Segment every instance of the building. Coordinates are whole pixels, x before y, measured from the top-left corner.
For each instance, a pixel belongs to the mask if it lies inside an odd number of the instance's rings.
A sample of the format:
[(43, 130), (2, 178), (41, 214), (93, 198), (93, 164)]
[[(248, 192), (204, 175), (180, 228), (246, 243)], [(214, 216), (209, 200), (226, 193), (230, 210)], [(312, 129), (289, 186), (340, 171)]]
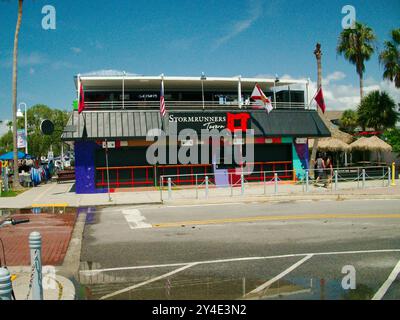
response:
[[(252, 129), (254, 133), (253, 140), (246, 136), (233, 142), (242, 151), (250, 142), (254, 148), (253, 172), (246, 180), (255, 181), (260, 179), (262, 171), (279, 171), (281, 179), (301, 178), (308, 166), (308, 150), (307, 137), (330, 137), (330, 132), (316, 112), (308, 107), (309, 95), (307, 81), (229, 77), (181, 77), (128, 75), (124, 73), (116, 75), (79, 75), (75, 77), (75, 84), (78, 95), (81, 84), (84, 92), (84, 111), (80, 114), (74, 110), (62, 135), (63, 140), (74, 145), (75, 157), (76, 193), (106, 192), (109, 184), (111, 191), (125, 187), (150, 187), (158, 184), (162, 175), (180, 175), (175, 181), (176, 184), (194, 184), (196, 174), (210, 174), (219, 170), (232, 171), (244, 163), (225, 163), (223, 155), (220, 161), (216, 161), (215, 154), (210, 150), (208, 163), (185, 163), (169, 161), (165, 163), (149, 163), (145, 153), (153, 142), (145, 139), (150, 129), (161, 129), (167, 132), (175, 124), (179, 132), (184, 129), (191, 129), (198, 133), (205, 128), (227, 129), (236, 132)], [(267, 97), (272, 101), (273, 110), (269, 114), (263, 109), (255, 109), (256, 103), (249, 98), (257, 82)], [(179, 150), (188, 145), (197, 149), (199, 159), (204, 149), (204, 142), (178, 139), (171, 134), (167, 138), (166, 147), (168, 151), (174, 146)], [(164, 85), (164, 95), (167, 114), (164, 118), (160, 114), (160, 90), (162, 81)]]

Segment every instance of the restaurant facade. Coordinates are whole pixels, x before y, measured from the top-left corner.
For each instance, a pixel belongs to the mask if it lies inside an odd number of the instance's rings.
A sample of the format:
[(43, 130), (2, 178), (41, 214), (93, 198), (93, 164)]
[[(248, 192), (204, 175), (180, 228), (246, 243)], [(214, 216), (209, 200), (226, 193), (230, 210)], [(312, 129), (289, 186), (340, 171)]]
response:
[[(78, 96), (83, 87), (84, 108), (81, 113), (74, 109), (61, 138), (73, 146), (75, 153), (76, 193), (92, 193), (114, 191), (123, 188), (154, 187), (159, 185), (161, 176), (174, 176), (175, 185), (194, 185), (200, 177), (210, 176), (210, 182), (218, 186), (217, 173), (229, 175), (228, 184), (234, 184), (240, 172), (245, 172), (247, 181), (261, 181), (267, 173), (267, 179), (277, 171), (281, 180), (291, 181), (302, 178), (308, 167), (308, 138), (327, 137), (331, 134), (316, 111), (309, 108), (308, 81), (255, 78), (229, 77), (195, 77), (141, 76), (123, 73), (114, 75), (79, 75), (74, 78)], [(269, 113), (250, 97), (257, 83), (271, 101), (273, 110)], [(166, 114), (160, 115), (160, 93), (163, 82)], [(243, 167), (252, 167), (251, 171), (243, 171)], [(227, 154), (238, 156), (228, 159)]]

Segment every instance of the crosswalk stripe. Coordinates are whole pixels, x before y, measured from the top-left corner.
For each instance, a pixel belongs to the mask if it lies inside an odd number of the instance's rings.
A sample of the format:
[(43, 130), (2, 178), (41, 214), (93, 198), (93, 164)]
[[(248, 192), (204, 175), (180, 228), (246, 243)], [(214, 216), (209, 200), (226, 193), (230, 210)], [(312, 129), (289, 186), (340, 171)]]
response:
[(138, 209), (125, 209), (127, 210), (122, 210), (122, 214), (123, 214), (131, 230), (132, 229), (137, 229), (150, 228), (153, 226), (150, 224), (143, 221), (146, 220), (146, 219)]

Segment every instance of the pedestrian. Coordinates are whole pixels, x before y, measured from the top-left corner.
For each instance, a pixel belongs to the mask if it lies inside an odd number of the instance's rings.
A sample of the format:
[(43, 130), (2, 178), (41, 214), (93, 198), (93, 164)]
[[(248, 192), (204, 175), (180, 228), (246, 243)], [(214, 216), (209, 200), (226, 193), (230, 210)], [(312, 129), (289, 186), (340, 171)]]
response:
[(323, 159), (321, 154), (318, 154), (318, 157), (316, 161), (316, 168), (315, 168), (317, 176), (316, 181), (315, 179), (315, 184), (319, 184), (318, 183), (323, 177), (325, 167), (325, 163)]
[(326, 161), (325, 164), (327, 176), (327, 181), (325, 185), (325, 187), (327, 187), (331, 184), (333, 175), (333, 165), (332, 160), (330, 156), (328, 156)]

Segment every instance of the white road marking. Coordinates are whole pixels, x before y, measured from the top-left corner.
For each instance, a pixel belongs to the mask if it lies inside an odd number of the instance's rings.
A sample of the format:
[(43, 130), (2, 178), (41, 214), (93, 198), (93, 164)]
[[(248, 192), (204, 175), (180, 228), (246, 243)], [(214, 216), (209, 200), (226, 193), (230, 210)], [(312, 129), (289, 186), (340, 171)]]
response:
[(392, 271), (388, 278), (385, 282), (376, 293), (372, 299), (373, 300), (381, 300), (384, 296), (391, 285), (396, 279), (398, 275), (400, 272), (400, 259)]
[(352, 251), (329, 252), (309, 253), (291, 254), (271, 256), (257, 257), (251, 257), (235, 258), (214, 260), (191, 262), (167, 264), (150, 265), (140, 266), (121, 267), (113, 268), (97, 269), (89, 270), (80, 270), (79, 272), (86, 275), (94, 275), (102, 272), (130, 270), (145, 269), (155, 268), (172, 267), (184, 266), (190, 264), (202, 265), (203, 264), (210, 264), (232, 262), (236, 262), (256, 260), (274, 259), (285, 258), (298, 257), (302, 257), (310, 255), (314, 256), (327, 255), (355, 254), (377, 253), (400, 252), (400, 249), (384, 249), (380, 250), (374, 250)]
[(170, 276), (187, 269), (195, 265), (196, 265), (196, 263), (192, 263), (184, 266), (178, 269), (174, 270), (170, 272), (154, 278), (148, 280), (132, 286), (122, 289), (112, 293), (106, 295), (100, 298), (100, 300), (108, 299), (109, 298), (120, 294), (137, 288), (148, 284), (162, 279)]
[(126, 209), (121, 211), (127, 221), (130, 228), (131, 229), (135, 229), (150, 228), (153, 226), (150, 224), (143, 221), (147, 219), (141, 214), (140, 210), (136, 209)]
[(261, 285), (250, 292), (246, 295), (256, 294), (271, 286), (272, 284), (285, 276), (295, 269), (308, 260), (314, 255), (310, 254), (305, 257), (288, 268), (278, 275)]

